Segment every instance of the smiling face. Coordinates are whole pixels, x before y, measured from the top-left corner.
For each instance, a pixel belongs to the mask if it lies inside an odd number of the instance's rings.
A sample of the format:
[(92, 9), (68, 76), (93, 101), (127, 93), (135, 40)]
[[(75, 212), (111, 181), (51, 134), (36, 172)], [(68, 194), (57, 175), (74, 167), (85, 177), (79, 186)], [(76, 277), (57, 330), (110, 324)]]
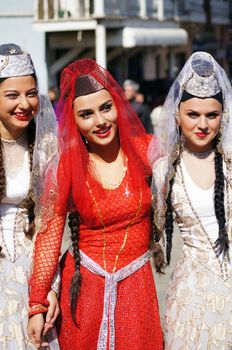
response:
[(77, 125), (80, 132), (83, 136), (88, 142), (90, 146), (94, 147), (95, 145), (100, 146), (105, 146), (109, 145), (114, 141), (117, 136), (117, 111), (112, 98), (110, 94), (107, 90), (103, 89), (101, 90), (87, 95), (76, 97), (73, 103), (73, 108), (75, 120)]
[(180, 103), (179, 112), (179, 116), (177, 122), (181, 128), (182, 133), (186, 139), (186, 147), (194, 152), (203, 152), (208, 150), (212, 147), (212, 143), (219, 131), (222, 115), (222, 104), (214, 98), (207, 98), (203, 99), (199, 98), (193, 98)]
[(16, 138), (21, 136), (25, 129), (29, 124), (36, 114), (39, 106), (39, 101), (37, 89), (35, 80), (33, 76), (22, 76), (20, 77), (11, 77), (6, 79), (0, 83), (0, 132), (2, 137), (9, 138)]

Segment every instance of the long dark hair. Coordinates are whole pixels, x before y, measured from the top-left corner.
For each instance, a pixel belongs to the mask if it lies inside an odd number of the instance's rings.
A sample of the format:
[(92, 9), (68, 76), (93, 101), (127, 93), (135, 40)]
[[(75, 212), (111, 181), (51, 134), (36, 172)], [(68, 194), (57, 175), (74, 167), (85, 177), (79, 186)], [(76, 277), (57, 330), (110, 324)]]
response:
[(82, 277), (81, 279), (80, 266), (80, 260), (79, 239), (79, 216), (77, 211), (70, 213), (68, 217), (69, 221), (68, 223), (70, 228), (71, 234), (73, 253), (74, 260), (75, 266), (75, 272), (72, 279), (71, 283), (70, 292), (70, 307), (72, 318), (75, 324), (76, 324), (76, 319), (75, 314), (76, 306), (80, 290), (81, 283)]
[[(166, 256), (168, 266), (170, 264), (171, 256), (172, 245), (173, 229), (173, 210), (171, 198), (172, 194), (172, 190), (174, 182), (175, 176), (175, 174), (170, 181), (169, 184), (169, 190), (168, 195), (166, 201), (167, 208), (165, 216), (165, 224), (166, 244)], [(173, 165), (176, 173), (177, 164), (178, 165), (180, 161), (180, 157), (178, 157), (174, 163)]]

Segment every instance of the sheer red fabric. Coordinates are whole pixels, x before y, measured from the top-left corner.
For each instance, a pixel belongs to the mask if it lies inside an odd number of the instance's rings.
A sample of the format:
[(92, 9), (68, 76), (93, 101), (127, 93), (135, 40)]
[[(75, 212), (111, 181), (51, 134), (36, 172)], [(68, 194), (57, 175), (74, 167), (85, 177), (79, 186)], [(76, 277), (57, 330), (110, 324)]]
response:
[[(123, 91), (119, 85), (109, 73), (97, 64), (94, 60), (88, 59), (83, 59), (73, 63), (64, 69), (61, 76), (60, 97), (57, 109), (57, 114), (59, 125), (58, 139), (59, 145), (60, 162), (56, 181), (54, 181), (54, 173), (51, 171), (52, 176), (47, 178), (42, 200), (46, 209), (51, 210), (46, 207), (46, 196), (50, 196), (50, 192), (53, 187), (55, 182), (58, 183), (57, 198), (57, 203), (52, 209), (54, 212), (52, 221), (56, 220), (60, 221), (60, 217), (65, 216), (68, 203), (74, 203), (75, 207), (81, 215), (85, 215), (87, 222), (84, 223), (91, 226), (92, 221), (92, 217), (89, 213), (89, 205), (91, 198), (86, 182), (88, 170), (91, 172), (88, 152), (83, 140), (76, 126), (73, 113), (72, 106), (74, 97), (75, 79), (81, 75), (90, 74), (109, 91), (115, 103), (118, 114), (118, 128), (120, 145), (128, 161), (128, 166), (131, 178), (131, 185), (136, 188), (137, 186), (144, 187), (144, 178), (151, 174), (147, 163), (141, 157), (141, 153), (138, 148), (140, 141), (146, 139), (146, 133), (142, 124), (130, 104), (125, 97)], [(42, 224), (46, 218), (42, 216), (40, 219), (42, 222), (41, 226), (46, 228), (44, 232), (39, 232), (34, 254), (35, 258), (34, 268), (30, 284), (30, 306), (37, 304), (35, 303), (47, 304), (44, 299), (45, 291), (49, 290), (55, 269), (54, 264), (58, 263), (59, 251), (57, 244), (58, 241), (60, 245), (60, 237), (61, 233), (58, 229), (54, 231), (58, 234), (51, 233), (51, 223)], [(104, 198), (105, 192), (99, 188), (99, 197)], [(58, 227), (60, 223), (56, 224), (52, 224)], [(51, 254), (54, 256), (51, 261)]]
[[(62, 235), (67, 209), (71, 206), (76, 208), (81, 219), (79, 245), (82, 250), (94, 260), (108, 271), (112, 272), (117, 270), (139, 257), (148, 249), (151, 231), (150, 216), (150, 190), (146, 179), (152, 174), (146, 158), (148, 139), (144, 128), (131, 106), (125, 98), (122, 90), (110, 74), (90, 59), (84, 59), (75, 62), (64, 69), (61, 78), (61, 95), (58, 106), (59, 136), (59, 151), (61, 156), (57, 176), (58, 190), (57, 202), (55, 206), (53, 219), (45, 225), (40, 225), (47, 228), (38, 233), (35, 246), (34, 261), (34, 268), (30, 283), (30, 307), (43, 306), (49, 305), (46, 299), (58, 263)], [(121, 148), (127, 160), (127, 169), (124, 179), (116, 190), (105, 190), (97, 180), (89, 160), (89, 154), (75, 123), (72, 107), (74, 95), (74, 88), (76, 77), (89, 73), (110, 92), (116, 106), (118, 114), (118, 133)], [(152, 349), (162, 349), (162, 335), (160, 325), (156, 295), (150, 264), (146, 263), (139, 271), (119, 283), (116, 313), (116, 349), (137, 349), (141, 348)], [(72, 321), (68, 304), (69, 296), (69, 288), (74, 268), (73, 257), (68, 253), (63, 272), (61, 295), (62, 321), (60, 331), (61, 349), (96, 349), (96, 344), (102, 313), (104, 286), (104, 279), (94, 275), (82, 267), (83, 279), (81, 293), (77, 308), (77, 322), (79, 318), (80, 328), (75, 327)], [(43, 200), (46, 204), (46, 196), (55, 180), (47, 178)], [(133, 317), (128, 312), (129, 306), (133, 312)], [(104, 229), (98, 212), (104, 221)], [(79, 317), (81, 311), (83, 318)]]
[[(119, 85), (109, 73), (97, 64), (94, 60), (88, 59), (83, 59), (70, 64), (63, 72), (61, 78), (61, 95), (57, 109), (59, 124), (59, 137), (62, 154), (66, 149), (66, 156), (70, 159), (69, 163), (65, 168), (66, 173), (72, 173), (72, 178), (71, 182), (73, 200), (78, 212), (88, 212), (89, 207), (90, 197), (86, 182), (87, 170), (91, 171), (90, 167), (88, 151), (78, 130), (75, 123), (72, 107), (75, 91), (75, 81), (80, 75), (89, 74), (109, 91), (113, 99), (117, 109), (118, 115), (118, 125), (120, 145), (128, 160), (128, 164), (133, 181), (134, 187), (141, 183), (146, 173), (150, 171), (138, 151), (136, 141), (145, 137), (146, 133), (144, 128), (141, 122), (137, 116), (131, 105), (126, 99), (123, 91)], [(104, 191), (100, 194), (104, 197)], [(66, 183), (60, 185), (65, 187)], [(82, 200), (78, 200), (81, 196)]]

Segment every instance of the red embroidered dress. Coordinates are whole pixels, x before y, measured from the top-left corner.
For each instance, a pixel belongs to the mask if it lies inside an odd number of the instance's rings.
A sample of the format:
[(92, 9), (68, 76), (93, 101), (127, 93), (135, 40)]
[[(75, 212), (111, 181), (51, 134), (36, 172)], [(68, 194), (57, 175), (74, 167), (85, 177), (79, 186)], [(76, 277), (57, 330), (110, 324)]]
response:
[[(162, 335), (155, 288), (151, 266), (146, 254), (149, 248), (151, 230), (150, 213), (151, 203), (150, 190), (146, 180), (150, 172), (146, 159), (148, 140), (136, 116), (119, 94), (121, 90), (115, 91), (118, 87), (112, 77), (107, 75), (108, 88), (118, 109), (118, 124), (120, 139), (120, 143), (127, 160), (127, 168), (123, 179), (118, 187), (114, 189), (104, 189), (96, 179), (88, 166), (89, 162), (88, 154), (78, 133), (72, 138), (72, 133), (77, 131), (75, 125), (70, 117), (70, 121), (62, 126), (68, 141), (71, 145), (66, 155), (64, 150), (60, 168), (64, 173), (60, 171), (58, 175), (60, 187), (59, 194), (59, 202), (54, 211), (54, 218), (48, 224), (46, 229), (38, 235), (35, 246), (34, 269), (30, 284), (31, 288), (30, 304), (33, 314), (33, 307), (47, 306), (46, 291), (49, 287), (57, 266), (66, 211), (60, 206), (68, 196), (69, 188), (68, 183), (72, 182), (72, 196), (80, 218), (80, 229), (79, 248), (97, 269), (106, 275), (107, 279), (84, 264), (85, 257), (81, 256), (83, 261), (80, 269), (82, 277), (81, 289), (77, 304), (76, 313), (77, 327), (73, 323), (70, 310), (69, 294), (71, 281), (75, 270), (73, 257), (69, 251), (63, 262), (61, 292), (60, 297), (61, 317), (58, 331), (61, 350), (92, 350), (96, 349), (139, 350), (163, 349)], [(127, 269), (131, 270), (116, 283), (113, 277)], [(128, 125), (126, 117), (122, 123), (121, 118), (129, 113), (124, 106), (128, 107), (130, 117), (134, 120)], [(141, 256), (146, 256), (146, 261), (139, 266), (139, 260)], [(94, 76), (103, 86), (106, 82), (101, 78)], [(106, 323), (101, 326), (104, 312), (107, 319)], [(108, 286), (110, 298), (106, 303)], [(101, 331), (106, 335), (101, 342)], [(73, 142), (74, 138), (78, 142), (73, 148)], [(109, 288), (107, 280), (112, 277)], [(110, 310), (115, 302), (115, 310)], [(133, 265), (137, 266), (132, 274)], [(80, 162), (86, 171), (82, 171)], [(86, 73), (86, 59), (85, 64), (85, 70), (82, 74)], [(127, 129), (123, 131), (122, 124)], [(94, 70), (98, 69), (95, 63)], [(105, 346), (100, 345), (105, 342)]]
[[(85, 226), (85, 217), (81, 216), (80, 237), (79, 245), (81, 250), (103, 268), (110, 272), (116, 271), (127, 265), (147, 251), (150, 240), (150, 206), (151, 200), (149, 187), (142, 191), (138, 187), (136, 191), (131, 187), (129, 174), (127, 172), (119, 187), (113, 190), (105, 190), (105, 198), (101, 199), (98, 195), (98, 187), (100, 186), (92, 176), (88, 175), (88, 181), (93, 198), (90, 212), (93, 217), (93, 223), (91, 227)], [(150, 262), (147, 262), (144, 266), (125, 279), (118, 283), (117, 292), (117, 302), (115, 312), (115, 349), (120, 350), (162, 349), (162, 338), (155, 287)], [(74, 272), (74, 264), (72, 255), (68, 252), (62, 272), (62, 285), (60, 303), (62, 320), (61, 324), (59, 340), (62, 349), (97, 349), (98, 338), (103, 312), (104, 291), (105, 281), (104, 277), (96, 275), (84, 267), (81, 267), (82, 285), (76, 313), (78, 328), (73, 324), (70, 313), (69, 294), (71, 280)]]

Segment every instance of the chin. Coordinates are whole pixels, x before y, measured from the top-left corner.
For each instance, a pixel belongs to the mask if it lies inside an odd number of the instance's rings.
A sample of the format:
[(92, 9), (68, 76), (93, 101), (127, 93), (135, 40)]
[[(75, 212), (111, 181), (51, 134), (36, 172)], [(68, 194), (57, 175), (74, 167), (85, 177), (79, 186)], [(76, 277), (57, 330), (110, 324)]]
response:
[(105, 146), (109, 146), (113, 141), (113, 139), (111, 138), (109, 139), (101, 139), (94, 142), (95, 144)]

